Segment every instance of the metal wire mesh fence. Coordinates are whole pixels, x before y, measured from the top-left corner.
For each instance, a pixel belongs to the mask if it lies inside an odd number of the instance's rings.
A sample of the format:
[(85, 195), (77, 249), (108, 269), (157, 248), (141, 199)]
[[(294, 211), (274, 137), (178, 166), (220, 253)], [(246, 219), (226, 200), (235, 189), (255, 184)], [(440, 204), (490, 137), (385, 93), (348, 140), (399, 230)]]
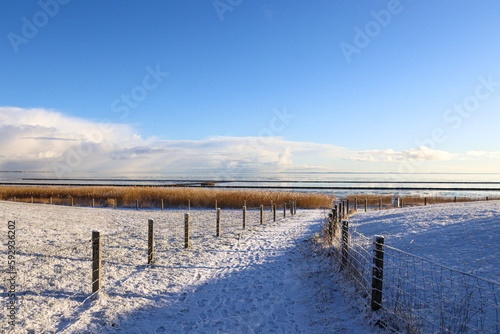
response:
[(349, 281), (353, 282), (364, 297), (371, 298), (372, 310), (383, 309), (383, 317), (390, 327), (411, 333), (500, 333), (500, 283), (459, 271), (384, 244), (383, 237), (376, 237), (377, 242), (371, 240), (362, 234), (349, 229), (347, 220), (340, 222), (340, 216), (334, 212), (330, 216), (326, 230), (332, 253), (343, 273)]

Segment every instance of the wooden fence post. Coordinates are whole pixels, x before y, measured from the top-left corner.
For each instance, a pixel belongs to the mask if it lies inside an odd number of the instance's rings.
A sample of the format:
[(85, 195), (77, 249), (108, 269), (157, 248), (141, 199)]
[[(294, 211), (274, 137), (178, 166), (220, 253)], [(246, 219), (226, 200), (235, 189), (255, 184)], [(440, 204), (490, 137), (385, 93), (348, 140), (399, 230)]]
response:
[(189, 213), (185, 213), (185, 248), (188, 248), (190, 246), (189, 243)]
[(367, 198), (365, 198), (365, 212), (367, 212)]
[(72, 196), (71, 198), (71, 207), (75, 206), (74, 205), (74, 200)]
[(357, 211), (357, 199), (355, 196), (354, 201), (354, 209), (352, 210)]
[(284, 202), (283, 205), (283, 217), (286, 218), (286, 202)]
[(348, 198), (346, 200), (346, 215), (349, 215), (350, 202)]
[(246, 207), (246, 200), (243, 201), (243, 206)]
[(92, 234), (92, 292), (93, 294), (101, 290), (101, 235), (99, 231), (93, 231)]
[(136, 210), (139, 210), (139, 201), (140, 200), (136, 199)]
[(271, 200), (271, 212), (272, 212), (274, 207), (273, 204), (273, 200)]
[(219, 237), (220, 237), (221, 233), (221, 209), (219, 208), (217, 208), (216, 226), (216, 236)]
[(95, 206), (95, 201), (93, 197), (92, 199), (92, 208), (96, 207)]
[(155, 263), (154, 256), (154, 220), (149, 218), (148, 223), (148, 264), (152, 264)]
[(217, 199), (215, 199), (215, 208), (216, 212), (218, 208), (217, 202)]
[(382, 198), (379, 198), (379, 210), (382, 210)]
[(13, 199), (14, 202), (16, 202), (16, 196), (14, 196)]
[(384, 251), (384, 236), (374, 236), (373, 262), (372, 277), (372, 290), (371, 305), (371, 309), (375, 311), (380, 309), (382, 307), (383, 273)]
[(400, 207), (403, 208), (404, 206), (403, 197), (401, 197), (400, 202)]
[(455, 195), (454, 200), (455, 204), (457, 201), (457, 197)]
[(289, 202), (290, 208), (290, 215), (293, 216), (293, 202), (291, 201)]
[(161, 199), (161, 210), (164, 210), (164, 199)]
[(190, 200), (188, 200), (188, 211), (190, 211)]
[(426, 207), (427, 203), (427, 197), (425, 197), (424, 200), (424, 204)]
[(263, 205), (260, 205), (260, 223), (262, 226), (263, 222), (263, 217), (264, 209)]
[[(332, 225), (333, 223), (332, 230), (332, 238), (334, 238), (335, 238), (336, 234), (338, 218), (338, 212), (337, 214), (338, 208), (338, 207), (339, 206), (335, 205), (333, 210), (332, 211), (332, 219), (333, 217)], [(333, 239), (332, 240), (333, 243)]]
[(117, 209), (117, 199), (115, 199), (117, 198), (113, 199), (114, 205), (114, 209)]
[(33, 197), (31, 197), (31, 204), (33, 204)]
[(342, 267), (344, 270), (347, 266), (348, 260), (348, 241), (349, 231), (348, 220), (343, 220), (342, 223)]
[(243, 206), (243, 229), (247, 228), (246, 227), (246, 206)]
[(297, 203), (298, 202), (294, 201), (294, 214), (295, 216), (297, 212), (296, 208), (297, 210)]
[(53, 204), (52, 197), (50, 197), (50, 205), (52, 205)]
[(276, 222), (276, 205), (274, 202), (273, 207), (273, 221)]
[(341, 200), (338, 205), (339, 205), (339, 219), (341, 219), (342, 221), (343, 217), (343, 204)]

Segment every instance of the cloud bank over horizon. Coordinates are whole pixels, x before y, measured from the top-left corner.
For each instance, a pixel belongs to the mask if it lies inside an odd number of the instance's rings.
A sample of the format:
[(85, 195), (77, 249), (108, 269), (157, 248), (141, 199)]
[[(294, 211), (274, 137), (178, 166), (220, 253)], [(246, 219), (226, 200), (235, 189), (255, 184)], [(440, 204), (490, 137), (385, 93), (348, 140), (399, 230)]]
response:
[(423, 146), (398, 152), (392, 149), (357, 151), (328, 144), (288, 141), (280, 137), (238, 137), (216, 136), (201, 140), (164, 140), (155, 136), (144, 138), (130, 125), (115, 123), (108, 120), (94, 121), (68, 116), (58, 111), (40, 108), (27, 109), (14, 107), (0, 107), (0, 170), (42, 170), (55, 172), (58, 177), (69, 177), (73, 173), (96, 171), (105, 173), (154, 172), (172, 171), (177, 172), (190, 171), (226, 173), (228, 177), (243, 172), (325, 171), (354, 171), (358, 172), (397, 171), (402, 163), (410, 164), (413, 169), (406, 172), (420, 172), (424, 164), (440, 167), (442, 172), (451, 171), (445, 167), (459, 162), (471, 172), (492, 172), (488, 170), (474, 170), (474, 161), (485, 160), (500, 159), (500, 152), (470, 151), (463, 153), (452, 153)]

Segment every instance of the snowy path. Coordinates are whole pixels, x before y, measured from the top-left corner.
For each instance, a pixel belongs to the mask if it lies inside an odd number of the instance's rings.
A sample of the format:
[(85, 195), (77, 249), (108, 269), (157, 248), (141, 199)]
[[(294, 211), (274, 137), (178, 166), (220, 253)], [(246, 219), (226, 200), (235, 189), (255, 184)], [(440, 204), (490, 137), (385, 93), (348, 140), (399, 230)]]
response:
[[(120, 313), (120, 306), (113, 301), (119, 291), (111, 293), (92, 308), (92, 313), (100, 318), (90, 317), (71, 327), (71, 332), (88, 331), (99, 333), (112, 332), (156, 333), (308, 333), (328, 332), (349, 333), (372, 333), (373, 329), (365, 328), (352, 312), (358, 312), (346, 306), (342, 296), (337, 292), (329, 302), (333, 302), (335, 308), (318, 299), (322, 293), (319, 289), (332, 287), (330, 281), (317, 285), (321, 269), (306, 255), (308, 241), (314, 232), (319, 231), (321, 212), (306, 214), (244, 233), (239, 241), (220, 250), (212, 250), (194, 257), (188, 256), (183, 259), (191, 263), (176, 268), (164, 267), (160, 264), (129, 279), (127, 284), (136, 288), (145, 282), (163, 282), (157, 288), (164, 291), (154, 301), (130, 313)], [(153, 292), (154, 286), (146, 289), (147, 294)], [(171, 280), (171, 284), (165, 284), (165, 280)], [(100, 313), (99, 308), (105, 309)]]

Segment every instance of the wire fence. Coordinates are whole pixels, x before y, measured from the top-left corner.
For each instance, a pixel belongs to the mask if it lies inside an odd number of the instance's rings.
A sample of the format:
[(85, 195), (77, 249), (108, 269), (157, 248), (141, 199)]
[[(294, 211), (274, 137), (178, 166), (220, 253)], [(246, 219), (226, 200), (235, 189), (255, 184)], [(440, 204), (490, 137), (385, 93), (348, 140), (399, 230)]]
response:
[(376, 242), (349, 227), (347, 217), (340, 212), (341, 207), (335, 208), (330, 216), (325, 231), (331, 244), (331, 251), (347, 280), (353, 282), (363, 297), (370, 298), (373, 311), (381, 308), (385, 325), (409, 333), (500, 333), (500, 283), (459, 271), (384, 244), (383, 237)]
[[(15, 278), (16, 294), (16, 328), (28, 329), (32, 333), (53, 332), (63, 332), (70, 328), (87, 309), (98, 294), (92, 290), (93, 286), (92, 275), (95, 271), (93, 267), (93, 244), (89, 230), (88, 239), (78, 241), (74, 244), (62, 247), (48, 246), (30, 250), (23, 249), (16, 254)], [(190, 245), (189, 252), (184, 249), (185, 235), (184, 210), (167, 210), (159, 212), (154, 222), (154, 248), (155, 266), (177, 270), (176, 275), (183, 275), (178, 272), (188, 257), (197, 256), (218, 250), (223, 246), (235, 245), (239, 239), (257, 228), (261, 223), (261, 210), (246, 210), (246, 225), (243, 229), (243, 210), (221, 210), (221, 236), (216, 238), (216, 226), (217, 210), (190, 210), (189, 233)], [(101, 290), (104, 294), (122, 293), (126, 281), (151, 268), (147, 263), (148, 255), (148, 221), (115, 233), (100, 236), (100, 247), (102, 251)], [(0, 268), (2, 278), (0, 282), (0, 294), (2, 298), (2, 305), (7, 305), (9, 285), (9, 267)], [(267, 224), (274, 221), (272, 209), (264, 206), (262, 223)], [(0, 312), (0, 331), (9, 331), (8, 316), (6, 312)], [(283, 212), (276, 211), (277, 223), (283, 219)]]

